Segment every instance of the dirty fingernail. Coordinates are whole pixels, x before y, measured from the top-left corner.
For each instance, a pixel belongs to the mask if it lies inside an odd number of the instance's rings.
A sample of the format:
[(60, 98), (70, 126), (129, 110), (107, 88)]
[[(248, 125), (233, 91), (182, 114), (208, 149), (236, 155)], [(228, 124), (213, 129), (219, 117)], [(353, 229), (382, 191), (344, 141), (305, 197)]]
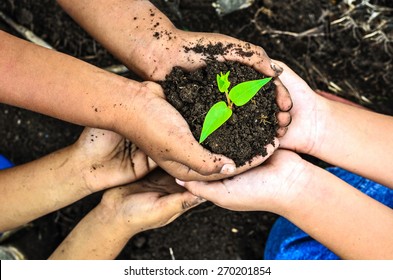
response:
[(278, 76), (283, 72), (283, 68), (273, 62), (271, 62), (271, 66), (270, 66), (273, 71), (274, 71), (276, 76)]
[(236, 166), (232, 164), (224, 164), (220, 172), (222, 174), (228, 174), (226, 175), (233, 174), (235, 172), (236, 168)]
[(207, 201), (207, 200), (201, 197), (197, 197), (196, 201), (198, 202), (196, 203), (202, 203)]
[(185, 209), (185, 210), (203, 203), (207, 201), (204, 198), (200, 197), (196, 197), (193, 201), (189, 203), (188, 203), (185, 207), (183, 203), (183, 209)]

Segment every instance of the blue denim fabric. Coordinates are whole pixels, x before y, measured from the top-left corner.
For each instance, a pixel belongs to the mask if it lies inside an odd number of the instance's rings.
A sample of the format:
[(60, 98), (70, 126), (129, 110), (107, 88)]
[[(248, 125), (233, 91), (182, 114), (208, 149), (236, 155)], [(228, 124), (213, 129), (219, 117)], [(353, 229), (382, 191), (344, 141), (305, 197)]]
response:
[(5, 169), (13, 166), (13, 164), (6, 158), (0, 154), (0, 170), (3, 169)]
[[(14, 166), (9, 160), (0, 154), (0, 170), (12, 167), (13, 166)], [(0, 232), (0, 240), (1, 238), (3, 234), (3, 233)]]
[[(296, 226), (284, 218), (280, 216), (273, 226), (269, 234), (264, 254), (264, 258), (270, 260), (336, 260), (340, 258), (327, 248), (312, 238)], [(369, 196), (391, 208), (393, 208), (393, 190), (340, 168), (333, 167), (326, 169), (330, 172)]]

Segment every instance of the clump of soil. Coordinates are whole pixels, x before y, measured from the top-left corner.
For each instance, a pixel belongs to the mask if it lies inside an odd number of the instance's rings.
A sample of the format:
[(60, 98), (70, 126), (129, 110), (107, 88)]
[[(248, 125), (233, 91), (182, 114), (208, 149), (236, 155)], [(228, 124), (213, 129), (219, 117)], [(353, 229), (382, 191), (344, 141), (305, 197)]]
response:
[[(258, 155), (266, 156), (265, 146), (273, 142), (278, 126), (276, 115), (278, 108), (276, 104), (275, 86), (272, 80), (256, 94), (251, 101), (241, 107), (233, 106), (233, 114), (231, 118), (205, 140), (202, 145), (213, 153), (222, 154), (234, 160), (237, 166), (242, 166)], [(231, 88), (237, 84), (246, 81), (264, 78), (265, 77), (251, 67), (235, 62), (221, 62), (213, 60), (207, 62), (207, 66), (192, 72), (188, 72), (176, 66), (161, 84), (167, 99), (181, 114), (186, 120), (195, 139), (199, 140), (204, 118), (211, 107), (218, 101), (226, 101), (225, 94), (218, 91), (216, 80), (216, 74), (230, 72), (229, 79), (231, 83)]]

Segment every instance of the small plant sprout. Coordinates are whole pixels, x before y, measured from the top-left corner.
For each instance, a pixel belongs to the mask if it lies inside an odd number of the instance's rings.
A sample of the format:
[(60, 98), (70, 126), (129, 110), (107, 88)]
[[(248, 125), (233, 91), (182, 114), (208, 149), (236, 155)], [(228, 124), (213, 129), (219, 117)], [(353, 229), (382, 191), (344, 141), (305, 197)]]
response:
[(227, 101), (220, 101), (214, 104), (207, 113), (203, 124), (201, 133), (199, 143), (201, 143), (211, 134), (221, 126), (232, 116), (232, 112), (233, 104), (239, 107), (244, 105), (250, 101), (261, 88), (269, 82), (272, 78), (270, 77), (262, 79), (248, 81), (240, 83), (235, 86), (229, 91), (230, 83), (228, 78), (231, 71), (229, 71), (224, 74), (221, 73), (217, 75), (216, 79), (218, 88), (221, 93), (225, 93)]

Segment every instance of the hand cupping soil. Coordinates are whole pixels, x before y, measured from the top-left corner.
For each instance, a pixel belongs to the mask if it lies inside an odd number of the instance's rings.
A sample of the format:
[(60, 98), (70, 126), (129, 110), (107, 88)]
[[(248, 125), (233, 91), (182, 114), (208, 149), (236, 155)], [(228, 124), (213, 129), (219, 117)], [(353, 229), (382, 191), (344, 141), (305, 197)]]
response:
[[(246, 105), (239, 107), (233, 106), (233, 114), (230, 119), (208, 137), (202, 144), (206, 148), (215, 154), (222, 154), (234, 160), (237, 166), (241, 166), (252, 160), (256, 155), (266, 156), (266, 145), (273, 143), (278, 125), (276, 114), (278, 110), (276, 103), (275, 85), (272, 80), (260, 90)], [(260, 79), (265, 77), (251, 67), (235, 62), (220, 62), (212, 60), (207, 62), (207, 66), (192, 72), (187, 72), (176, 66), (161, 84), (168, 102), (177, 109), (187, 122), (195, 138), (199, 139), (204, 119), (211, 106), (219, 101), (226, 101), (226, 96), (217, 89), (216, 74), (230, 72), (231, 88), (241, 82)]]

